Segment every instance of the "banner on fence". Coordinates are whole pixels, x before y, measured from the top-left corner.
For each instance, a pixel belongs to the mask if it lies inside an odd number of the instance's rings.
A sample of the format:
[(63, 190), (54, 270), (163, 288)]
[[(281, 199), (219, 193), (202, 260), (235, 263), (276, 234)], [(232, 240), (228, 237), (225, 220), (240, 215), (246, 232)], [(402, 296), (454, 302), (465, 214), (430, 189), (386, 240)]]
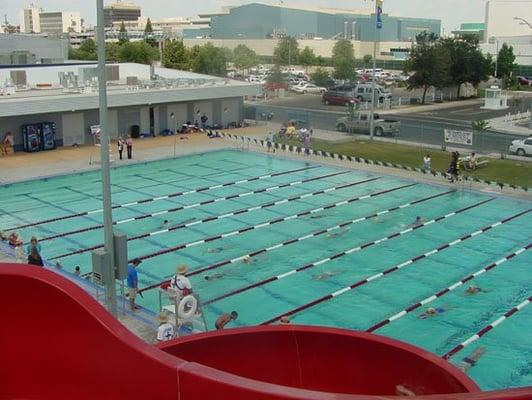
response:
[(473, 145), (473, 132), (469, 131), (464, 131), (444, 129), (444, 137), (445, 143), (452, 143), (456, 144), (469, 145), (469, 146)]

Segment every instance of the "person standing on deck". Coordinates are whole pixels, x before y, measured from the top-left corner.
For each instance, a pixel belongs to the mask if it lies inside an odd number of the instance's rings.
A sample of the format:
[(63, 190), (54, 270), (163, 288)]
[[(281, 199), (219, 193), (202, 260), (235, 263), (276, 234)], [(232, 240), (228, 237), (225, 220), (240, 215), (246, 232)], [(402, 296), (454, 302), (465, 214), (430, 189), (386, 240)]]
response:
[(130, 307), (132, 311), (139, 309), (135, 302), (138, 291), (138, 273), (136, 269), (142, 261), (140, 259), (136, 258), (128, 265), (127, 280)]
[(126, 141), (127, 151), (127, 153), (128, 159), (132, 159), (133, 139), (132, 141), (131, 135), (130, 137), (129, 135)]

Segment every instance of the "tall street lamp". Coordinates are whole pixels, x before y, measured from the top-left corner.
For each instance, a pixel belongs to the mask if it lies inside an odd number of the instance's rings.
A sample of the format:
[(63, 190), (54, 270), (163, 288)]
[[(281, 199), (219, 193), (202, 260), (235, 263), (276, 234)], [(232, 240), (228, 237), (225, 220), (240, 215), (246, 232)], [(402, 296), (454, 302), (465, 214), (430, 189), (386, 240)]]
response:
[[(518, 21), (523, 25), (527, 25), (532, 31), (532, 24), (525, 19), (521, 17), (514, 17), (514, 20)], [(529, 129), (531, 129), (532, 131), (532, 115), (530, 116), (529, 125)]]
[(97, 10), (97, 27), (96, 31), (97, 39), (98, 69), (99, 101), (99, 114), (101, 146), (101, 165), (102, 187), (103, 210), (104, 236), (105, 251), (110, 257), (110, 265), (105, 265), (102, 267), (112, 269), (103, 274), (108, 278), (104, 281), (106, 289), (106, 302), (110, 312), (116, 316), (117, 312), (116, 299), (114, 249), (112, 212), (111, 185), (110, 173), (108, 117), (107, 103), (106, 80), (105, 47), (104, 16), (103, 0), (96, 0)]
[(532, 24), (525, 19), (521, 17), (516, 17), (518, 16), (514, 17), (514, 20), (519, 21), (520, 21), (520, 24), (525, 25), (527, 25), (532, 31)]
[(377, 44), (380, 40), (380, 31), (382, 28), (382, 12), (383, 0), (375, 0), (375, 35), (373, 43), (373, 61), (372, 84), (372, 99), (370, 113), (370, 140), (373, 140), (374, 136), (375, 126), (374, 119), (376, 98), (375, 94), (376, 88), (376, 64), (377, 48)]
[(495, 78), (497, 78), (498, 74), (498, 64), (499, 46), (499, 42), (497, 38), (496, 37), (492, 37), (489, 39), (489, 43), (492, 44), (496, 44), (495, 64)]

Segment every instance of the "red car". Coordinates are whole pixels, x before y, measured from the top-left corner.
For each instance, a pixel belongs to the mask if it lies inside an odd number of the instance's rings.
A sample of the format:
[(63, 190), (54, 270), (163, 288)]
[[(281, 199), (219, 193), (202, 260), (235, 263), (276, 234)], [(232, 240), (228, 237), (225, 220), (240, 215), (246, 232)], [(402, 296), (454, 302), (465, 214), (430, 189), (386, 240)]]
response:
[(532, 86), (532, 76), (518, 76), (517, 79), (519, 84), (521, 85), (528, 86)]
[(322, 96), (322, 102), (327, 105), (343, 105), (347, 106), (352, 103), (359, 103), (360, 101), (355, 97), (353, 92), (341, 91), (326, 91)]

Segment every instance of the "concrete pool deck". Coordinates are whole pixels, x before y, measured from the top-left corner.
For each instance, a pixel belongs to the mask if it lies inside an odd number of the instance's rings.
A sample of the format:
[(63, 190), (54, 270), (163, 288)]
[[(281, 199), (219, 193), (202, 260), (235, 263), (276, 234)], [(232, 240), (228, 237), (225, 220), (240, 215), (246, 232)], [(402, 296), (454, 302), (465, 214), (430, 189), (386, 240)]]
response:
[[(0, 185), (38, 178), (99, 169), (99, 146), (87, 146), (77, 147), (64, 147), (51, 151), (32, 153), (19, 153), (5, 157), (0, 157)], [(261, 146), (239, 140), (230, 140), (221, 138), (209, 139), (204, 133), (139, 139), (134, 140), (133, 155), (133, 160), (116, 160), (118, 156), (115, 143), (111, 143), (113, 166), (125, 165), (187, 155), (216, 150), (241, 148), (252, 151), (265, 152), (265, 148)], [(300, 160), (305, 160), (345, 168), (358, 169), (376, 173), (410, 179), (424, 183), (438, 184), (462, 190), (473, 190), (481, 192), (508, 196), (520, 199), (532, 200), (532, 193), (517, 189), (505, 188), (501, 190), (498, 186), (470, 181), (462, 181), (456, 184), (451, 184), (442, 177), (405, 170), (377, 165), (351, 162), (313, 155), (305, 156), (283, 151), (277, 151), (276, 156)], [(273, 129), (271, 125), (266, 124), (261, 125), (223, 131), (224, 133), (264, 140), (268, 132)], [(321, 132), (317, 131), (314, 136), (319, 137)], [(346, 139), (342, 136), (335, 140)], [(330, 140), (330, 132), (326, 132)]]

